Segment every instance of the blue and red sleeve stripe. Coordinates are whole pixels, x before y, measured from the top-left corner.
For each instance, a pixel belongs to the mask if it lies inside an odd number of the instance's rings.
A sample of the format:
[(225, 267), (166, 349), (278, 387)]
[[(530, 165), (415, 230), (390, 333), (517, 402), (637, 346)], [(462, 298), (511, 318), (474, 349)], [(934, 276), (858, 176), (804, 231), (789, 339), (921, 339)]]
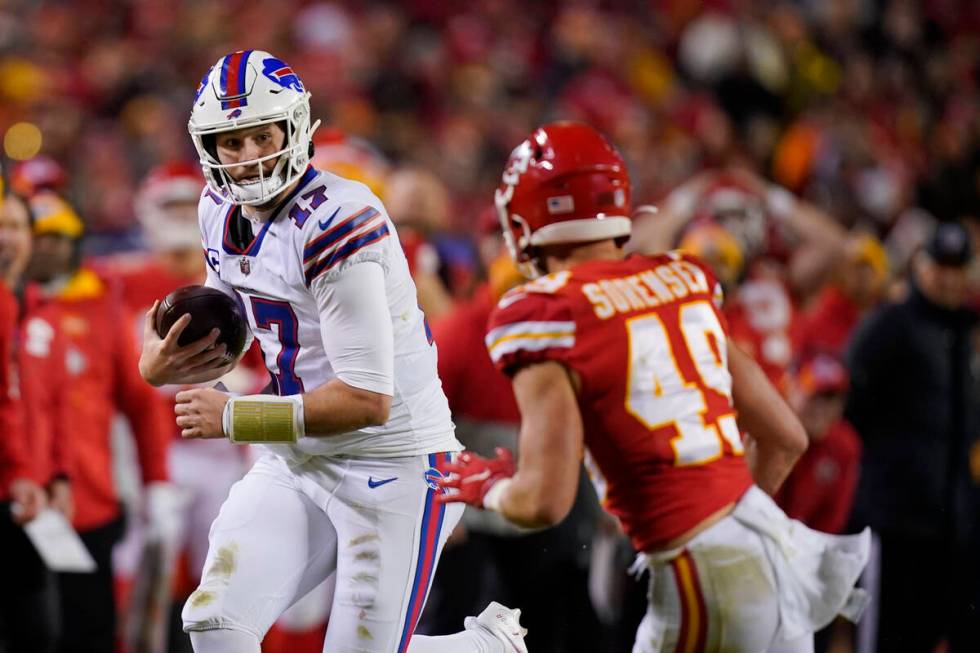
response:
[(390, 233), (386, 223), (382, 223), (379, 227), (356, 238), (349, 241), (344, 245), (309, 268), (306, 274), (306, 282), (308, 286), (319, 276), (333, 268), (362, 249), (387, 237)]
[(304, 266), (319, 257), (332, 246), (359, 227), (366, 224), (370, 220), (380, 215), (379, 211), (373, 207), (367, 206), (353, 215), (341, 220), (338, 224), (321, 234), (304, 247)]

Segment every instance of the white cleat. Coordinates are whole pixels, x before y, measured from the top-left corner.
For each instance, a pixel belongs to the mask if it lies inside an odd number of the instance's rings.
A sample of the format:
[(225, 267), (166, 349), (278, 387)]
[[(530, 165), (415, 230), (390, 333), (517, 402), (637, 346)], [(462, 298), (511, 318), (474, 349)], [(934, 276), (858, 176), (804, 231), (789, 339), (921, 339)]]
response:
[(477, 618), (467, 617), (464, 623), (466, 630), (472, 630), (479, 627), (487, 631), (504, 643), (508, 653), (529, 653), (524, 641), (527, 630), (521, 627), (519, 621), (521, 609), (512, 610), (496, 602), (491, 602)]

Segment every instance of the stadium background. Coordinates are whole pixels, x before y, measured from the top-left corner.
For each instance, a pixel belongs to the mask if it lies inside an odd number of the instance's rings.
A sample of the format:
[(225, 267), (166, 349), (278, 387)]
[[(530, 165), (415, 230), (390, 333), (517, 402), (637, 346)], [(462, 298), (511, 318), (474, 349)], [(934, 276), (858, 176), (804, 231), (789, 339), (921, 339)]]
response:
[[(449, 294), (438, 311), (467, 300), (487, 273), (478, 240), (506, 154), (539, 122), (557, 118), (584, 120), (606, 133), (629, 161), (637, 203), (656, 203), (701, 170), (743, 165), (820, 207), (849, 232), (869, 234), (883, 243), (889, 257), (889, 288), (901, 290), (910, 257), (937, 221), (959, 221), (980, 235), (980, 5), (966, 0), (833, 0), (826, 2), (685, 1), (629, 2), (529, 2), (482, 0), (462, 6), (430, 0), (398, 2), (94, 1), (57, 2), (9, 0), (0, 4), (0, 119), (7, 181), (17, 189), (17, 163), (48, 156), (64, 169), (58, 188), (87, 223), (86, 254), (95, 257), (143, 250), (133, 199), (147, 173), (162, 162), (195, 160), (186, 125), (190, 103), (202, 72), (225, 52), (260, 47), (288, 61), (313, 95), (313, 114), (324, 119), (320, 142), (343, 145), (352, 172), (376, 183), (384, 196), (386, 179), (407, 167), (431, 172), (444, 188), (422, 185), (423, 205), (436, 208), (402, 221), (435, 251), (429, 265)], [(831, 275), (822, 286), (794, 299), (802, 311), (833, 280)], [(980, 478), (980, 451), (975, 448), (974, 481)], [(980, 278), (974, 266), (975, 297), (980, 298)]]

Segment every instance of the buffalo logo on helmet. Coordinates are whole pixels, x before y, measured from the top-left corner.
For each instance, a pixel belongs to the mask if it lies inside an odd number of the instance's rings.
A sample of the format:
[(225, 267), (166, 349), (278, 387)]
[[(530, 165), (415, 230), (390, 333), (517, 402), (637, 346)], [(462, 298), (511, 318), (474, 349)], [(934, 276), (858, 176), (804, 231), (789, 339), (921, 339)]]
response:
[(290, 66), (281, 60), (273, 57), (269, 57), (263, 61), (263, 75), (283, 87), (289, 89), (301, 92), (305, 90), (298, 76), (295, 74)]
[(237, 118), (242, 115), (242, 111), (239, 107), (238, 109), (235, 109), (228, 114), (226, 118), (230, 120), (233, 119)]

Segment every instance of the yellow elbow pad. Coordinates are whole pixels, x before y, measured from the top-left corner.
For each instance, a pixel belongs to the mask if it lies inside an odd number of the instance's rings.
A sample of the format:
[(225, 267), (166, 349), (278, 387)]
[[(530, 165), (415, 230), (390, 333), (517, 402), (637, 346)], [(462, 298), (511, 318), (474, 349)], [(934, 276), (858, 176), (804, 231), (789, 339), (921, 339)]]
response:
[(222, 425), (226, 436), (234, 443), (295, 443), (305, 433), (303, 401), (301, 395), (282, 396), (266, 395), (248, 395), (229, 399), (225, 406), (222, 417)]

